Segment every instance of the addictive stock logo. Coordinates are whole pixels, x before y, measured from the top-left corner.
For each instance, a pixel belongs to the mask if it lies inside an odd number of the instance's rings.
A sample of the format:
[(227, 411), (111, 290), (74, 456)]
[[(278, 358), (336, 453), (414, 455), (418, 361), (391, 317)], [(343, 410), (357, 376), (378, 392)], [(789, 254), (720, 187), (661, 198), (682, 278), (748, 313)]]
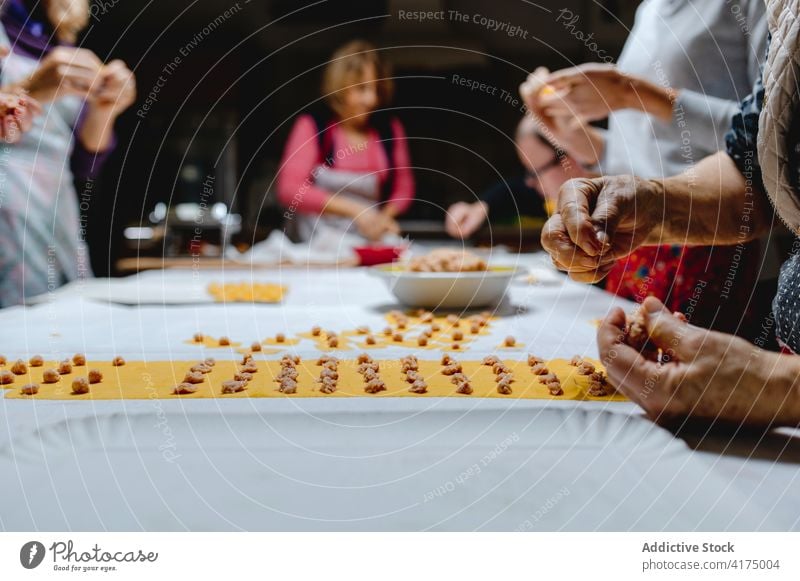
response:
[(20, 551), (20, 561), (22, 566), (27, 569), (33, 569), (40, 565), (44, 558), (46, 550), (43, 544), (37, 541), (29, 541), (23, 545)]

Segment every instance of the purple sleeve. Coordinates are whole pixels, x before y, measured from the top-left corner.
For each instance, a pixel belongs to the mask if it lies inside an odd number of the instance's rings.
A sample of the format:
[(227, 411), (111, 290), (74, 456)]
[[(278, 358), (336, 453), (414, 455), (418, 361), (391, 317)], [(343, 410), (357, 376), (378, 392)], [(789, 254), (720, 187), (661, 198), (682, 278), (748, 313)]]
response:
[(79, 137), (80, 131), (84, 122), (86, 110), (84, 106), (81, 111), (77, 121), (73, 130), (74, 144), (71, 159), (71, 166), (74, 177), (78, 179), (96, 179), (100, 173), (107, 160), (113, 152), (117, 144), (116, 135), (112, 134), (111, 142), (105, 150), (96, 152), (87, 150), (83, 145)]

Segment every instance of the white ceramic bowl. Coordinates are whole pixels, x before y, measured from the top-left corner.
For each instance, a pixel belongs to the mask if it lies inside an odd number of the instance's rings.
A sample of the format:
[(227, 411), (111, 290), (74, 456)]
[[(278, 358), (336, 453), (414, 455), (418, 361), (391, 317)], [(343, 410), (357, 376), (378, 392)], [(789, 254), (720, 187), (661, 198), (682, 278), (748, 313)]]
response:
[(452, 272), (442, 273), (410, 272), (394, 265), (383, 265), (371, 268), (371, 272), (385, 281), (390, 290), (401, 303), (415, 307), (460, 309), (474, 307), (483, 307), (500, 302), (513, 278), (525, 272), (525, 268), (500, 266), (490, 267), (488, 271), (474, 272)]

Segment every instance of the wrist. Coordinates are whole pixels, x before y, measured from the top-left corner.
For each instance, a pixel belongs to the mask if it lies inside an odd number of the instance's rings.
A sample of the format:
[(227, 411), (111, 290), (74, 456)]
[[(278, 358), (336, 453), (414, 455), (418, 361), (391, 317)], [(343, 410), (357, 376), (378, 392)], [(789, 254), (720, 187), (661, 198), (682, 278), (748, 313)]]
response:
[(641, 79), (624, 73), (620, 73), (618, 92), (620, 102), (617, 109), (626, 109), (643, 110), (639, 95), (641, 83)]
[(116, 120), (118, 113), (113, 106), (109, 106), (99, 105), (88, 100), (87, 105), (87, 115), (91, 115), (93, 118), (107, 120), (112, 122)]
[(682, 218), (671, 215), (672, 209), (667, 207), (669, 205), (667, 200), (668, 192), (665, 181), (660, 179), (641, 179), (637, 186), (637, 202), (643, 209), (642, 214), (652, 221), (647, 226), (648, 233), (645, 244), (662, 244), (664, 240), (672, 229), (671, 225), (676, 222), (679, 226)]
[(774, 405), (778, 403), (780, 407), (771, 412), (774, 417), (774, 424), (782, 426), (800, 427), (800, 359), (795, 355), (789, 355), (767, 352), (763, 352), (770, 358), (766, 361), (758, 362), (757, 368), (767, 370), (767, 377), (761, 379), (760, 383), (763, 388), (760, 393), (756, 394), (757, 400), (761, 400)]
[(369, 220), (370, 221), (374, 220), (377, 213), (377, 211), (370, 207), (365, 205), (362, 205), (356, 202), (349, 202), (346, 213), (348, 216), (357, 221)]
[(669, 121), (673, 115), (674, 103), (677, 97), (676, 92), (670, 88), (657, 85), (647, 80), (636, 77), (629, 77), (630, 81), (630, 89), (626, 92), (628, 108), (635, 109), (658, 118), (664, 121)]
[(24, 80), (19, 82), (6, 85), (1, 88), (2, 92), (8, 93), (16, 95), (20, 95), (29, 96), (36, 99), (36, 96), (32, 94), (28, 80)]

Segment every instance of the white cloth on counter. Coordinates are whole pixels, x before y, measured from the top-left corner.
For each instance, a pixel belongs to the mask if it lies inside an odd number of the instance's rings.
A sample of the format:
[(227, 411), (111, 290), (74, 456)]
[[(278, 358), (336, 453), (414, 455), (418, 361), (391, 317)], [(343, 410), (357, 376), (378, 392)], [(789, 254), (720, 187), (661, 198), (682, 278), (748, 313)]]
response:
[[(310, 264), (319, 265), (334, 265), (358, 259), (354, 248), (369, 245), (368, 241), (351, 230), (333, 228), (324, 222), (319, 222), (315, 227), (307, 242), (294, 243), (281, 231), (275, 230), (264, 240), (257, 243), (241, 254), (234, 248), (229, 246), (226, 258), (254, 266), (265, 265), (291, 264), (300, 265)], [(386, 235), (379, 243), (390, 245), (402, 245), (407, 244), (401, 237), (394, 235)]]
[[(786, 460), (780, 463), (745, 450), (741, 456), (696, 451), (641, 416), (639, 408), (629, 403), (463, 398), (260, 399), (60, 401), (2, 399), (0, 445), (0, 528), (9, 530), (797, 530), (797, 466), (788, 460), (795, 446), (780, 442)], [(284, 305), (219, 305), (126, 307), (63, 296), (48, 304), (0, 310), (0, 325), (15, 332), (0, 334), (0, 352), (11, 359), (40, 352), (46, 358), (84, 351), (90, 359), (120, 354), (129, 359), (196, 359), (198, 348), (184, 343), (195, 331), (247, 341), (283, 332), (305, 331), (314, 323), (340, 331), (360, 325), (382, 328), (386, 311), (397, 306), (381, 281), (357, 269), (202, 272), (175, 271), (149, 272), (127, 280), (168, 285), (196, 277), (198, 285), (221, 279), (256, 279), (289, 285)], [(559, 285), (513, 285), (501, 310), (490, 337), (480, 337), (463, 357), (479, 357), (495, 348), (499, 339), (510, 333), (527, 346), (507, 356), (523, 358), (528, 351), (546, 357), (597, 356), (594, 321), (614, 306), (632, 306), (596, 289), (562, 279)], [(316, 355), (313, 342), (305, 341), (291, 349), (305, 358)], [(397, 347), (375, 351), (378, 358), (391, 358), (414, 351)], [(420, 358), (439, 358), (438, 351), (421, 351)]]

